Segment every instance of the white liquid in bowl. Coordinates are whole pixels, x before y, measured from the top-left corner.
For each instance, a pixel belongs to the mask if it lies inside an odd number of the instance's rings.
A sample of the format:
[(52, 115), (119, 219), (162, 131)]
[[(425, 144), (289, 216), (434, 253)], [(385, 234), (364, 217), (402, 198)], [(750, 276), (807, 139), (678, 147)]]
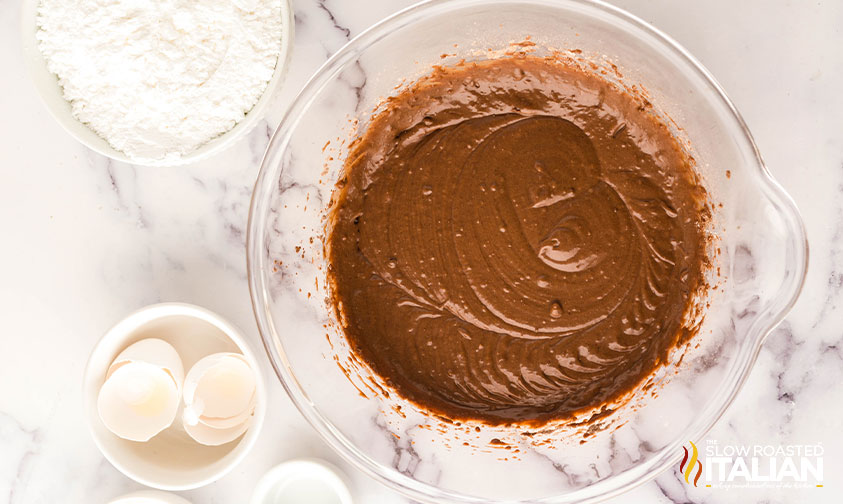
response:
[(252, 496), (251, 504), (352, 504), (352, 498), (344, 479), (336, 468), (329, 464), (320, 460), (313, 459), (289, 460), (272, 469), (261, 478)]

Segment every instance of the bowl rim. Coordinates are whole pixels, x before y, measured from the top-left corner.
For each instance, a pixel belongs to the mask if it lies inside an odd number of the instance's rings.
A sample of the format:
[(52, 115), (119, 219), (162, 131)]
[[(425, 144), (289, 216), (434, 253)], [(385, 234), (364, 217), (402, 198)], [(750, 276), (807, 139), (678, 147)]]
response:
[(279, 484), (289, 481), (294, 481), (297, 475), (307, 475), (320, 480), (322, 484), (330, 488), (335, 494), (340, 504), (352, 504), (353, 500), (346, 477), (339, 468), (332, 464), (319, 458), (308, 457), (287, 460), (276, 465), (268, 470), (258, 481), (252, 493), (249, 504), (269, 504), (274, 501), (272, 492)]
[[(295, 378), (285, 354), (273, 344), (277, 332), (270, 313), (264, 274), (269, 270), (264, 258), (265, 246), (263, 231), (268, 209), (267, 205), (275, 186), (280, 167), (268, 165), (272, 153), (285, 147), (303, 112), (308, 109), (320, 90), (360, 48), (364, 48), (391, 32), (408, 24), (424, 11), (477, 5), (515, 3), (510, 0), (426, 0), (399, 11), (375, 24), (356, 36), (330, 57), (308, 81), (290, 105), (266, 149), (252, 195), (247, 228), (247, 273), (252, 304), (260, 334), (273, 369), (296, 407), (329, 446), (351, 464), (389, 488), (407, 497), (423, 502), (491, 503), (496, 502), (438, 488), (414, 479), (378, 462), (363, 454), (332, 424), (323, 418)], [(804, 224), (794, 201), (772, 177), (744, 120), (713, 75), (693, 56), (669, 36), (631, 13), (600, 0), (527, 0), (530, 4), (557, 7), (572, 5), (593, 9), (630, 25), (640, 36), (648, 37), (683, 62), (707, 86), (712, 98), (725, 107), (744, 135), (740, 140), (750, 147), (756, 160), (750, 170), (757, 170), (763, 196), (777, 209), (789, 232), (788, 252), (794, 261), (793, 269), (779, 288), (775, 304), (759, 311), (747, 330), (747, 343), (742, 345), (721, 386), (725, 392), (718, 400), (712, 399), (682, 434), (691, 439), (700, 439), (713, 427), (733, 401), (750, 373), (765, 338), (793, 307), (804, 285), (808, 261), (808, 245)], [(552, 503), (597, 502), (619, 495), (653, 479), (680, 460), (683, 441), (677, 438), (649, 460), (570, 493), (530, 501)]]
[(281, 17), (282, 25), (280, 50), (273, 73), (264, 90), (252, 108), (232, 128), (202, 144), (196, 149), (173, 160), (161, 159), (157, 160), (135, 159), (111, 146), (106, 139), (100, 136), (72, 114), (70, 103), (65, 99), (57, 76), (49, 71), (46, 61), (38, 46), (36, 35), (38, 31), (37, 14), (41, 0), (23, 0), (19, 19), (21, 51), (28, 76), (41, 102), (56, 122), (72, 137), (90, 150), (114, 160), (138, 166), (161, 167), (182, 166), (208, 158), (228, 148), (251, 131), (265, 115), (286, 78), (290, 64), (295, 35), (295, 23), (292, 0), (281, 0)]
[[(221, 316), (205, 308), (192, 304), (176, 302), (169, 302), (144, 306), (123, 317), (105, 332), (92, 349), (84, 369), (82, 387), (85, 421), (94, 443), (105, 458), (124, 475), (137, 482), (155, 489), (169, 491), (179, 491), (195, 489), (216, 481), (228, 473), (247, 456), (255, 445), (262, 430), (266, 414), (268, 397), (266, 380), (260, 362), (241, 331)], [(156, 320), (172, 316), (186, 316), (203, 321), (219, 329), (239, 350), (255, 369), (257, 401), (251, 425), (235, 446), (222, 458), (231, 457), (229, 461), (211, 475), (186, 481), (181, 484), (165, 484), (130, 469), (110, 447), (94, 427), (99, 418), (92, 418), (96, 409), (96, 394), (91, 394), (93, 384), (101, 379), (103, 370), (94, 366), (94, 360), (104, 344), (111, 342), (126, 341), (138, 329)]]
[(122, 495), (108, 502), (108, 504), (138, 504), (138, 502), (150, 502), (150, 504), (191, 504), (189, 501), (178, 495), (154, 490), (139, 490), (128, 494)]

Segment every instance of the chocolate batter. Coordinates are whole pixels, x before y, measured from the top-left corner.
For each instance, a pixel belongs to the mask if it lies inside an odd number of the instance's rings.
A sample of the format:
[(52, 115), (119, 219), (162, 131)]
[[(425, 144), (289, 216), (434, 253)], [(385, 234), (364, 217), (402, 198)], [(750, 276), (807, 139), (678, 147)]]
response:
[(616, 399), (633, 390), (687, 334), (682, 319), (692, 297), (703, 284), (705, 196), (686, 157), (667, 128), (647, 111), (647, 107), (602, 79), (565, 65), (536, 57), (518, 57), (440, 68), (389, 100), (353, 146), (334, 197), (327, 247), (334, 303), (353, 351), (403, 396), (448, 419), (479, 419), (494, 424), (556, 420)]

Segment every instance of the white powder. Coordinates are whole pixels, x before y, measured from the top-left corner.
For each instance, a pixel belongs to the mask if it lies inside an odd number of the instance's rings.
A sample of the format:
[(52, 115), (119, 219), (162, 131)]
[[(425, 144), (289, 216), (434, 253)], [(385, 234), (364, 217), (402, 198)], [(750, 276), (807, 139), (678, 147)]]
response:
[(57, 75), (65, 97), (71, 104), (74, 116), (108, 141), (111, 146), (137, 160), (175, 160), (234, 127), (255, 104), (265, 89), (274, 71), (281, 47), (281, 0), (41, 0), (37, 18), (39, 46), (51, 72)]

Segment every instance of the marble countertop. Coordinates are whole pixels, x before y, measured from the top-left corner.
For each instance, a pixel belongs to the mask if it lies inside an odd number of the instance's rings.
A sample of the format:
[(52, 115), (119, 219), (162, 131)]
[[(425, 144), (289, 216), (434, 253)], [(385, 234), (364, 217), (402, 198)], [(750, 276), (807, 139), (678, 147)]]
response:
[[(207, 161), (177, 169), (144, 168), (112, 162), (77, 143), (48, 115), (25, 74), (19, 40), (20, 0), (4, 0), (0, 15), (0, 111), (0, 217), (0, 302), (3, 325), (0, 341), (0, 503), (98, 503), (140, 487), (113, 468), (96, 449), (86, 429), (81, 403), (81, 376), (89, 352), (102, 333), (131, 310), (158, 301), (185, 301), (213, 309), (242, 327), (257, 349), (259, 345), (246, 282), (245, 231), (250, 195), (261, 155), (287, 104), (316, 69), (346, 41), (380, 19), (412, 2), (408, 0), (296, 1), (296, 43), (287, 82), (264, 122), (233, 147)], [(804, 291), (794, 310), (768, 339), (749, 378), (734, 404), (705, 439), (772, 444), (823, 444), (825, 487), (799, 490), (691, 488), (674, 469), (610, 503), (785, 502), (839, 502), (843, 484), (843, 234), (843, 2), (619, 0), (614, 1), (673, 36), (708, 67), (741, 110), (772, 173), (793, 196), (805, 219), (811, 249), (809, 273)], [(258, 478), (272, 465), (294, 457), (316, 456), (338, 464), (350, 476), (357, 502), (398, 503), (407, 502), (340, 460), (299, 415), (276, 379), (270, 383), (271, 404), (260, 442), (244, 463), (218, 482), (183, 494), (197, 504), (246, 502)]]

